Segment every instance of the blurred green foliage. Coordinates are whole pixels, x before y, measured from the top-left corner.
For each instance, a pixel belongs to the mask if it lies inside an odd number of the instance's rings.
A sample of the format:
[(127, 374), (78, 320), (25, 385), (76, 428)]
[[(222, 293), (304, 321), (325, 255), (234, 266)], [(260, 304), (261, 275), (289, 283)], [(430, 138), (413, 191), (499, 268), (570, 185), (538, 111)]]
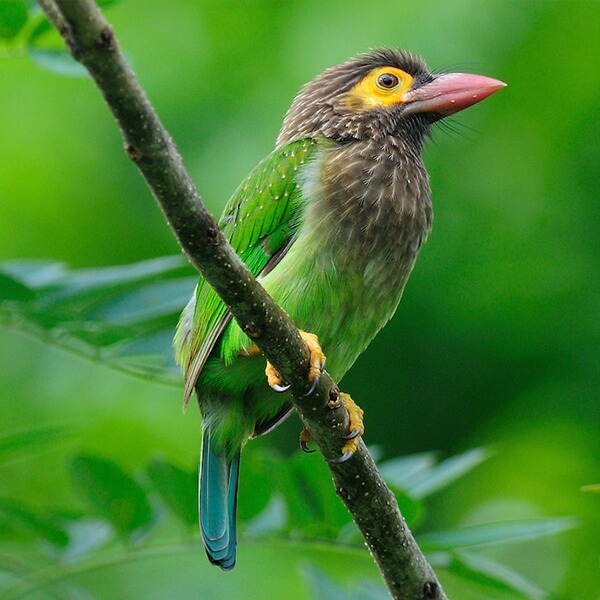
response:
[[(148, 557), (202, 552), (189, 536), (190, 528), (196, 528), (196, 475), (157, 455), (133, 476), (111, 459), (92, 454), (75, 453), (68, 470), (73, 485), (83, 500), (83, 511), (41, 511), (15, 500), (0, 498), (0, 541), (20, 545), (20, 552), (0, 553), (0, 597), (4, 600), (30, 597), (40, 591), (43, 597), (103, 597), (111, 588), (93, 581), (77, 582), (78, 576), (120, 565), (130, 577), (134, 564)], [(239, 515), (244, 549), (248, 550), (257, 544), (276, 552), (280, 545), (297, 548), (298, 556), (290, 564), (279, 557), (272, 559), (273, 566), (284, 580), (295, 570), (295, 576), (304, 575), (314, 598), (330, 597), (337, 584), (311, 566), (307, 573), (305, 556), (310, 557), (316, 544), (327, 554), (341, 556), (341, 566), (353, 557), (362, 560), (362, 569), (368, 570), (370, 560), (360, 534), (340, 502), (332, 502), (331, 475), (319, 456), (306, 457), (298, 453), (291, 459), (272, 451), (253, 447), (245, 453), (245, 467), (241, 479), (242, 486), (255, 492), (241, 496)], [(493, 599), (512, 598), (541, 599), (546, 594), (516, 571), (477, 552), (479, 546), (497, 546), (528, 540), (539, 540), (571, 529), (577, 524), (570, 518), (511, 521), (421, 534), (421, 546), (444, 577), (456, 577), (458, 594), (478, 590)], [(439, 463), (432, 454), (414, 455), (383, 462), (380, 467), (396, 495), (403, 514), (414, 533), (421, 529), (425, 498), (445, 487), (487, 458), (488, 453), (476, 448)], [(51, 442), (57, 429), (44, 426), (0, 439), (0, 448), (29, 447)], [(127, 598), (147, 597), (133, 576)], [(352, 590), (360, 598), (364, 585), (353, 574)], [(368, 583), (377, 596), (387, 595), (382, 584)], [(235, 598), (257, 597), (240, 588), (235, 593)], [(185, 576), (193, 598), (196, 577)], [(216, 584), (216, 592), (227, 593), (226, 579)], [(170, 582), (168, 575), (160, 584), (162, 596)], [(175, 521), (184, 528), (173, 538)], [(271, 586), (263, 597), (273, 597)], [(214, 570), (205, 562), (201, 570)]]
[[(464, 568), (482, 561), (511, 568), (558, 598), (595, 598), (599, 589), (600, 499), (579, 489), (600, 479), (600, 327), (600, 205), (598, 201), (600, 120), (600, 3), (591, 1), (431, 0), (398, 3), (312, 0), (203, 2), (122, 0), (107, 14), (151, 99), (179, 147), (209, 207), (217, 214), (239, 181), (272, 147), (281, 119), (298, 87), (326, 67), (372, 46), (393, 45), (425, 55), (432, 68), (481, 72), (508, 82), (508, 88), (439, 129), (426, 157), (434, 191), (435, 223), (396, 316), (345, 379), (343, 385), (367, 411), (367, 443), (380, 447), (386, 458), (436, 449), (447, 455), (485, 444), (495, 447), (492, 458), (427, 501), (422, 531), (448, 531), (512, 519), (574, 516), (579, 527), (561, 535), (482, 549)], [(68, 582), (108, 597), (123, 597), (130, 588), (145, 597), (244, 597), (329, 598), (362, 578), (377, 581), (367, 554), (318, 542), (242, 540), (237, 570), (227, 576), (207, 565), (196, 540), (189, 547), (168, 545), (186, 515), (163, 482), (185, 479), (196, 467), (199, 435), (195, 411), (180, 415), (180, 389), (130, 377), (23, 334), (13, 322), (0, 329), (0, 430), (6, 445), (0, 444), (0, 515), (0, 564), (27, 570), (19, 555), (53, 571), (47, 548), (36, 541), (47, 530), (52, 548), (65, 543), (60, 523), (95, 512), (97, 521), (70, 537), (100, 547), (110, 539), (101, 509), (91, 508), (73, 480), (77, 457), (93, 457), (95, 472), (110, 464), (137, 489), (146, 498), (152, 480), (166, 515), (156, 536), (167, 545), (145, 553), (126, 567), (110, 558), (92, 568), (74, 567)], [(33, 2), (0, 0), (0, 260), (44, 258), (81, 268), (120, 265), (178, 253), (177, 246), (135, 168), (124, 157), (119, 133), (89, 79), (60, 77), (46, 68), (66, 65), (52, 33), (22, 15)], [(298, 423), (292, 419), (250, 449), (242, 495), (246, 522), (268, 508), (268, 474), (283, 469), (264, 457), (295, 452)], [(465, 589), (456, 570), (443, 578), (452, 598), (491, 598), (489, 587)], [(156, 515), (154, 508), (132, 519), (141, 537)], [(17, 284), (1, 290), (18, 296), (27, 290)], [(18, 526), (21, 536), (16, 544), (7, 523)], [(77, 589), (56, 592), (57, 597), (76, 597)], [(27, 35), (39, 45), (33, 50), (22, 44)], [(329, 489), (332, 512), (337, 501)]]

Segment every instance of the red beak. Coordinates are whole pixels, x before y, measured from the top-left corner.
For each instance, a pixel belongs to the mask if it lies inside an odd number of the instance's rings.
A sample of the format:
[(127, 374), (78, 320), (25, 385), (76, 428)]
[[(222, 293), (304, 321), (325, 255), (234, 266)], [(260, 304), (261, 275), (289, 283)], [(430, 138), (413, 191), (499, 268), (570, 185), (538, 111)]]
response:
[(484, 76), (460, 73), (449, 73), (438, 76), (431, 82), (410, 90), (403, 95), (403, 102), (405, 103), (404, 114), (427, 113), (432, 113), (446, 116), (467, 108), (491, 95), (507, 85), (501, 81)]

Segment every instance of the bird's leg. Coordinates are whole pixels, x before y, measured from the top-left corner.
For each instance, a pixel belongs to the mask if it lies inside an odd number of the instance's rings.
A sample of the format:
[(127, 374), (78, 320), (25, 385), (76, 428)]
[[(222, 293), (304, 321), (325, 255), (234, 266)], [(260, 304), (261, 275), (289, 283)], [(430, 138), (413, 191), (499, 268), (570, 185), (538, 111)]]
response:
[[(304, 342), (309, 352), (310, 356), (309, 361), (310, 365), (308, 379), (313, 384), (307, 395), (314, 391), (325, 364), (326, 358), (319, 344), (317, 336), (314, 334), (300, 331), (300, 335)], [(280, 375), (270, 362), (267, 362), (265, 372), (269, 386), (279, 392), (287, 391), (290, 387), (283, 380)]]
[(260, 354), (261, 352), (257, 345), (256, 344), (252, 344), (252, 345), (248, 347), (243, 349), (240, 351), (240, 355), (254, 356)]
[(349, 415), (349, 433), (343, 437), (347, 440), (342, 449), (342, 457), (328, 461), (331, 463), (342, 463), (351, 458), (358, 448), (360, 439), (364, 432), (363, 410), (355, 403), (348, 393), (339, 392), (337, 398), (329, 402), (329, 407), (333, 409), (338, 408), (343, 403)]
[[(342, 463), (351, 458), (358, 448), (359, 441), (364, 432), (363, 411), (353, 400), (349, 394), (343, 393), (335, 390), (335, 397), (328, 402), (328, 407), (332, 409), (339, 408), (343, 403), (348, 412), (349, 418), (349, 433), (342, 437), (347, 440), (342, 449), (342, 454), (339, 458), (328, 461), (331, 463)], [(300, 438), (300, 446), (303, 451), (307, 453), (315, 452), (308, 447), (311, 440), (311, 433), (305, 428), (301, 431)]]
[[(342, 456), (329, 462), (334, 463), (342, 463), (351, 458), (358, 448), (359, 442), (364, 432), (363, 410), (355, 403), (349, 394), (337, 391), (335, 398), (329, 401), (328, 406), (333, 409), (339, 408), (343, 402), (349, 416), (349, 433), (343, 437), (346, 441), (342, 449)], [(311, 333), (300, 331), (301, 336), (310, 354), (310, 360), (309, 379), (313, 384), (307, 395), (313, 392), (323, 371), (326, 358), (319, 344), (317, 336)], [(280, 375), (269, 361), (265, 370), (269, 386), (279, 392), (287, 391), (290, 386), (285, 384)], [(300, 445), (302, 450), (306, 452), (312, 452), (308, 446), (311, 439), (311, 433), (305, 427), (300, 434)]]
[(308, 447), (311, 440), (311, 435), (308, 429), (303, 428), (300, 435), (300, 446), (303, 452), (309, 453), (313, 453), (315, 451)]

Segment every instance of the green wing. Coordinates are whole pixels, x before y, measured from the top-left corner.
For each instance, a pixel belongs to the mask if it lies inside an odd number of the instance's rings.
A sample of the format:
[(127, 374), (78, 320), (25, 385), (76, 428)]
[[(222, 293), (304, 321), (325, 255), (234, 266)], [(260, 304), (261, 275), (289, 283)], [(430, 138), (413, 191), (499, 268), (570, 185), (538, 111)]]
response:
[[(259, 164), (240, 185), (227, 204), (219, 221), (219, 225), (231, 245), (255, 276), (267, 271), (275, 265), (290, 247), (303, 217), (305, 201), (298, 185), (297, 176), (301, 166), (314, 157), (319, 141), (315, 139), (304, 139), (276, 149)], [(204, 280), (200, 279), (194, 296), (182, 314), (174, 340), (177, 361), (181, 364), (186, 382), (184, 404), (188, 401), (200, 373), (215, 344), (231, 319), (227, 307), (213, 290)]]

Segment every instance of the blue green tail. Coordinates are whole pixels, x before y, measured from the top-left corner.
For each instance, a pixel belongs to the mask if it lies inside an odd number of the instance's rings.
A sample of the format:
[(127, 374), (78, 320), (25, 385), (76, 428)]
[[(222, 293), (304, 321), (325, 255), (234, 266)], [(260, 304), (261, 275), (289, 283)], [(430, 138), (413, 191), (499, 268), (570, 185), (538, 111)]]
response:
[(204, 430), (201, 459), (199, 499), (200, 525), (203, 541), (209, 560), (223, 569), (228, 570), (234, 567), (236, 559), (236, 524), (237, 496), (239, 473), (240, 451), (230, 462), (225, 455), (214, 451), (212, 440), (209, 432)]

